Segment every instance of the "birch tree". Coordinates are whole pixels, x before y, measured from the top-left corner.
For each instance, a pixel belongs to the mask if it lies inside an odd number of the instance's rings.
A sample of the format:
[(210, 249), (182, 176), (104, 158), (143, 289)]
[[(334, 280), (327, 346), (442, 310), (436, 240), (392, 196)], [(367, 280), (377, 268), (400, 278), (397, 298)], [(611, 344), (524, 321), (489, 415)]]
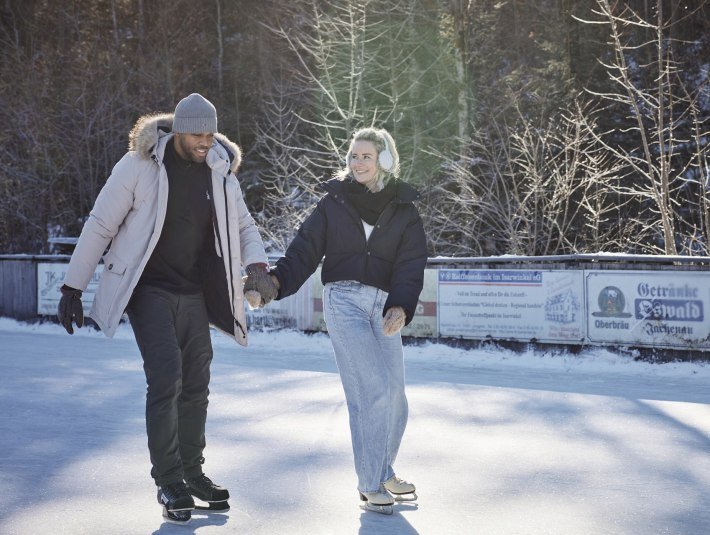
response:
[(574, 107), (541, 124), (528, 120), (520, 120), (513, 129), (500, 133), (494, 141), (482, 130), (474, 131), (468, 155), (452, 163), (446, 175), (451, 178), (438, 185), (431, 215), (436, 234), (433, 240), (439, 250), (460, 256), (483, 256), (499, 254), (504, 251), (508, 254), (528, 256), (579, 253), (612, 250), (629, 238), (616, 224), (619, 210), (613, 191), (621, 169), (611, 163), (600, 145), (589, 132), (589, 110)]
[[(294, 5), (293, 16), (267, 25), (286, 47), (285, 56), (296, 65), (283, 65), (283, 78), (271, 87), (271, 93), (265, 100), (265, 114), (260, 126), (261, 154), (275, 172), (267, 176), (270, 194), (266, 204), (279, 214), (289, 213), (289, 218), (281, 218), (272, 212), (265, 217), (262, 225), (279, 227), (268, 232), (282, 246), (295, 230), (287, 221), (301, 221), (317, 184), (328, 178), (345, 163), (341, 159), (345, 153), (352, 133), (358, 128), (366, 126), (384, 127), (394, 135), (402, 162), (403, 178), (425, 189), (432, 184), (441, 162), (432, 155), (432, 148), (442, 150), (456, 146), (459, 118), (456, 104), (462, 80), (457, 80), (452, 43), (442, 38), (442, 12), (438, 2), (406, 0), (391, 2), (380, 0), (301, 0)], [(298, 100), (288, 104), (283, 91), (298, 95)], [(294, 25), (305, 31), (292, 31)]]

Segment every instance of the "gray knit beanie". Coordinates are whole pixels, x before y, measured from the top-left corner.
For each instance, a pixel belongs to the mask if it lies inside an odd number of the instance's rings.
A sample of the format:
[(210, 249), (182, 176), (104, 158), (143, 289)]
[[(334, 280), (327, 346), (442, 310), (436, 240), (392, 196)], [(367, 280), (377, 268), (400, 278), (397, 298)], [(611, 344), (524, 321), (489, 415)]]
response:
[(174, 133), (188, 133), (192, 134), (211, 133), (217, 133), (217, 120), (216, 109), (213, 104), (198, 93), (193, 93), (179, 101), (175, 109), (172, 130)]

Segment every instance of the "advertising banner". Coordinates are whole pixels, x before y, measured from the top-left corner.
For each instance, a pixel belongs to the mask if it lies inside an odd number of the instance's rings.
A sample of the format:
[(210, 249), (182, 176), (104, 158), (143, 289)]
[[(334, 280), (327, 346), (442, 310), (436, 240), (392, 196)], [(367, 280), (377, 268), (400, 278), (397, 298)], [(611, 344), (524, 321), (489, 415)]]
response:
[[(56, 315), (59, 301), (61, 297), (60, 287), (62, 286), (68, 265), (67, 263), (37, 263), (37, 313), (40, 315)], [(99, 264), (90, 280), (87, 288), (82, 295), (82, 301), (85, 315), (87, 315), (91, 307), (100, 276), (103, 270), (103, 264)]]
[(708, 314), (710, 303), (710, 273), (687, 272), (605, 271), (601, 272), (586, 272), (587, 304), (587, 329), (590, 342), (600, 342), (663, 347), (710, 348), (710, 321)]
[(583, 311), (584, 295), (583, 271), (508, 270), (465, 270), (443, 269), (438, 271), (438, 309), (439, 335), (481, 339), (488, 338), (581, 343), (585, 337)]
[(418, 301), (415, 315), (409, 325), (405, 326), (402, 330), (402, 336), (424, 337), (438, 337), (437, 310), (438, 270), (432, 269), (425, 269), (424, 276), (424, 285)]
[[(424, 285), (413, 321), (401, 333), (406, 336), (512, 340), (575, 344), (588, 343), (631, 345), (710, 350), (710, 272), (692, 271), (482, 269), (429, 269), (425, 270)], [(325, 331), (319, 269), (294, 296), (270, 304), (262, 309), (247, 312), (249, 326)], [(37, 314), (55, 316), (68, 263), (39, 262), (37, 266)], [(98, 265), (82, 298), (85, 314), (90, 310), (103, 266)]]
[(283, 328), (306, 330), (312, 330), (312, 321), (311, 288), (307, 282), (295, 294), (279, 300), (273, 300), (265, 307), (251, 310), (245, 300), (247, 323), (249, 327), (274, 328), (278, 329)]

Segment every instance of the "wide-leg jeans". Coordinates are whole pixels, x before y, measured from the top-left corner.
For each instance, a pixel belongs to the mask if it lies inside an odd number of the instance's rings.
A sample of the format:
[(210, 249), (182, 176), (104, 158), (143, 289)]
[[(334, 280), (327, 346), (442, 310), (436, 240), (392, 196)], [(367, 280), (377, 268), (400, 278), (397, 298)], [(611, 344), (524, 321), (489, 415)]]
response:
[(143, 359), (147, 384), (146, 407), (146, 425), (152, 470), (151, 475), (158, 486), (179, 482), (186, 478), (199, 476), (202, 472), (203, 452), (205, 445), (205, 427), (209, 393), (210, 367), (213, 354), (207, 314), (202, 294), (179, 295), (156, 287), (138, 285), (126, 310)]
[(393, 465), (399, 449), (408, 418), (408, 404), (406, 399), (403, 355), (401, 335), (387, 336), (383, 335), (383, 308), (388, 294), (379, 289), (353, 281), (341, 281), (326, 284), (323, 292), (324, 314), (346, 398), (356, 472), (358, 477), (358, 489), (362, 492), (373, 492), (378, 490), (380, 484), (394, 475)]

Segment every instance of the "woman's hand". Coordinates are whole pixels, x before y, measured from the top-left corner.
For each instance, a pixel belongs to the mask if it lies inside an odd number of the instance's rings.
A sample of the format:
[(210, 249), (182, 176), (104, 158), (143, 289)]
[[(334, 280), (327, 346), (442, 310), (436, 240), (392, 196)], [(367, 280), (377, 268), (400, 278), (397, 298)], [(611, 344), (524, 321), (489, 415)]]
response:
[(392, 336), (401, 330), (405, 323), (406, 319), (406, 315), (404, 309), (399, 306), (395, 306), (388, 309), (385, 314), (383, 321), (383, 333), (387, 336)]

